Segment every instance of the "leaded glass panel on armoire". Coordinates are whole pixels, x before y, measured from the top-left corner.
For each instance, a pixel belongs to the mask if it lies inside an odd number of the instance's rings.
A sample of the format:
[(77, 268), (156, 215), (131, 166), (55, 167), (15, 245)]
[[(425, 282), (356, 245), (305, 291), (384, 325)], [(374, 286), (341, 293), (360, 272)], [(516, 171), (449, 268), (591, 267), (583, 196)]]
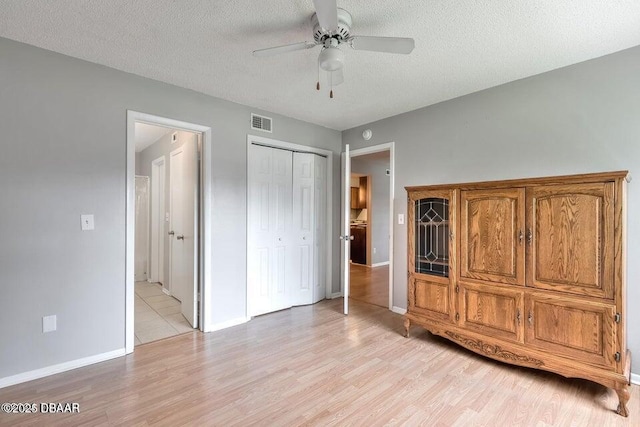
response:
[(416, 200), (415, 205), (415, 272), (420, 273), (445, 277), (449, 276), (449, 237), (450, 233), (449, 210), (449, 200), (445, 198), (424, 198)]
[(430, 318), (451, 322), (455, 319), (456, 298), (451, 285), (452, 276), (455, 275), (455, 267), (454, 246), (451, 238), (455, 229), (455, 192), (447, 191), (433, 191), (425, 192), (417, 191), (409, 193), (409, 239), (411, 243), (409, 253), (408, 306), (410, 311)]

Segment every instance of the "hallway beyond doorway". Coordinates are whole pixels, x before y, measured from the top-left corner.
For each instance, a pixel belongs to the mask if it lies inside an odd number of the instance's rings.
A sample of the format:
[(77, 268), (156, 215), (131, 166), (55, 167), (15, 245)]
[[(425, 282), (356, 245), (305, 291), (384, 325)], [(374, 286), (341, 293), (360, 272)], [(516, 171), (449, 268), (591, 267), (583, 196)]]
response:
[(143, 344), (157, 340), (189, 332), (195, 331), (181, 313), (181, 303), (176, 299), (167, 295), (163, 292), (160, 284), (156, 283), (141, 282), (135, 282), (135, 323), (134, 327), (135, 335), (135, 345)]
[(389, 300), (389, 265), (375, 267), (371, 267), (350, 263), (350, 270), (351, 279), (350, 288), (350, 298), (360, 301), (386, 308), (388, 308)]

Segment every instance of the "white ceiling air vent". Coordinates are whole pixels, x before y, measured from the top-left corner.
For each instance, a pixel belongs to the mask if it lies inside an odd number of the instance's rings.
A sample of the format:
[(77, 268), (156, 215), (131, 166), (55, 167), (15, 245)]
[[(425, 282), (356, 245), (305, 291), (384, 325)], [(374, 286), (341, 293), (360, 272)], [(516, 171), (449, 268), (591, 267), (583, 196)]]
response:
[(257, 115), (252, 113), (251, 116), (251, 128), (256, 130), (260, 130), (272, 133), (272, 119), (264, 116)]

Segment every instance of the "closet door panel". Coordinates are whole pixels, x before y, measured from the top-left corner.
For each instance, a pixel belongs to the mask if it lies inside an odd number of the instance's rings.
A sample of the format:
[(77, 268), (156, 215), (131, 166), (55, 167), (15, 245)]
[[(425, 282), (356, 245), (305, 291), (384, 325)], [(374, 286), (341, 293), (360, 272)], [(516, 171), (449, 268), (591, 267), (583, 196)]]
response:
[(308, 153), (293, 153), (293, 244), (294, 248), (293, 267), (293, 305), (313, 304), (314, 261), (316, 212), (314, 208), (315, 194), (315, 155)]
[(291, 306), (292, 252), (291, 219), (292, 189), (292, 152), (255, 145), (251, 145), (249, 172), (248, 232), (248, 274), (249, 314), (253, 316), (283, 309)]
[(274, 168), (273, 173), (272, 189), (273, 195), (272, 212), (274, 233), (273, 240), (274, 257), (273, 276), (271, 287), (271, 311), (281, 310), (292, 306), (292, 288), (293, 284), (292, 275), (293, 241), (292, 230), (292, 214), (291, 210), (292, 196), (292, 152), (271, 148)]
[(315, 154), (314, 161), (315, 172), (314, 177), (314, 202), (315, 220), (313, 264), (313, 282), (314, 286), (313, 295), (313, 303), (320, 301), (326, 297), (326, 272), (325, 268), (326, 248), (324, 244), (326, 233), (326, 211), (327, 207), (326, 192), (326, 170), (327, 159)]

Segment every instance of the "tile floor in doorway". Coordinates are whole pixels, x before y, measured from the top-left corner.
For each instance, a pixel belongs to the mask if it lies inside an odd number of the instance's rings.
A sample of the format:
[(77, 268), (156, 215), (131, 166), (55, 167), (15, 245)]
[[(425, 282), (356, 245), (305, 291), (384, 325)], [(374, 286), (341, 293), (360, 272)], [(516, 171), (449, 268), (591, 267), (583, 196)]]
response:
[(161, 285), (157, 283), (139, 282), (135, 282), (135, 313), (134, 317), (135, 345), (142, 344), (192, 331), (194, 330), (181, 313), (181, 303), (174, 298), (163, 293)]

